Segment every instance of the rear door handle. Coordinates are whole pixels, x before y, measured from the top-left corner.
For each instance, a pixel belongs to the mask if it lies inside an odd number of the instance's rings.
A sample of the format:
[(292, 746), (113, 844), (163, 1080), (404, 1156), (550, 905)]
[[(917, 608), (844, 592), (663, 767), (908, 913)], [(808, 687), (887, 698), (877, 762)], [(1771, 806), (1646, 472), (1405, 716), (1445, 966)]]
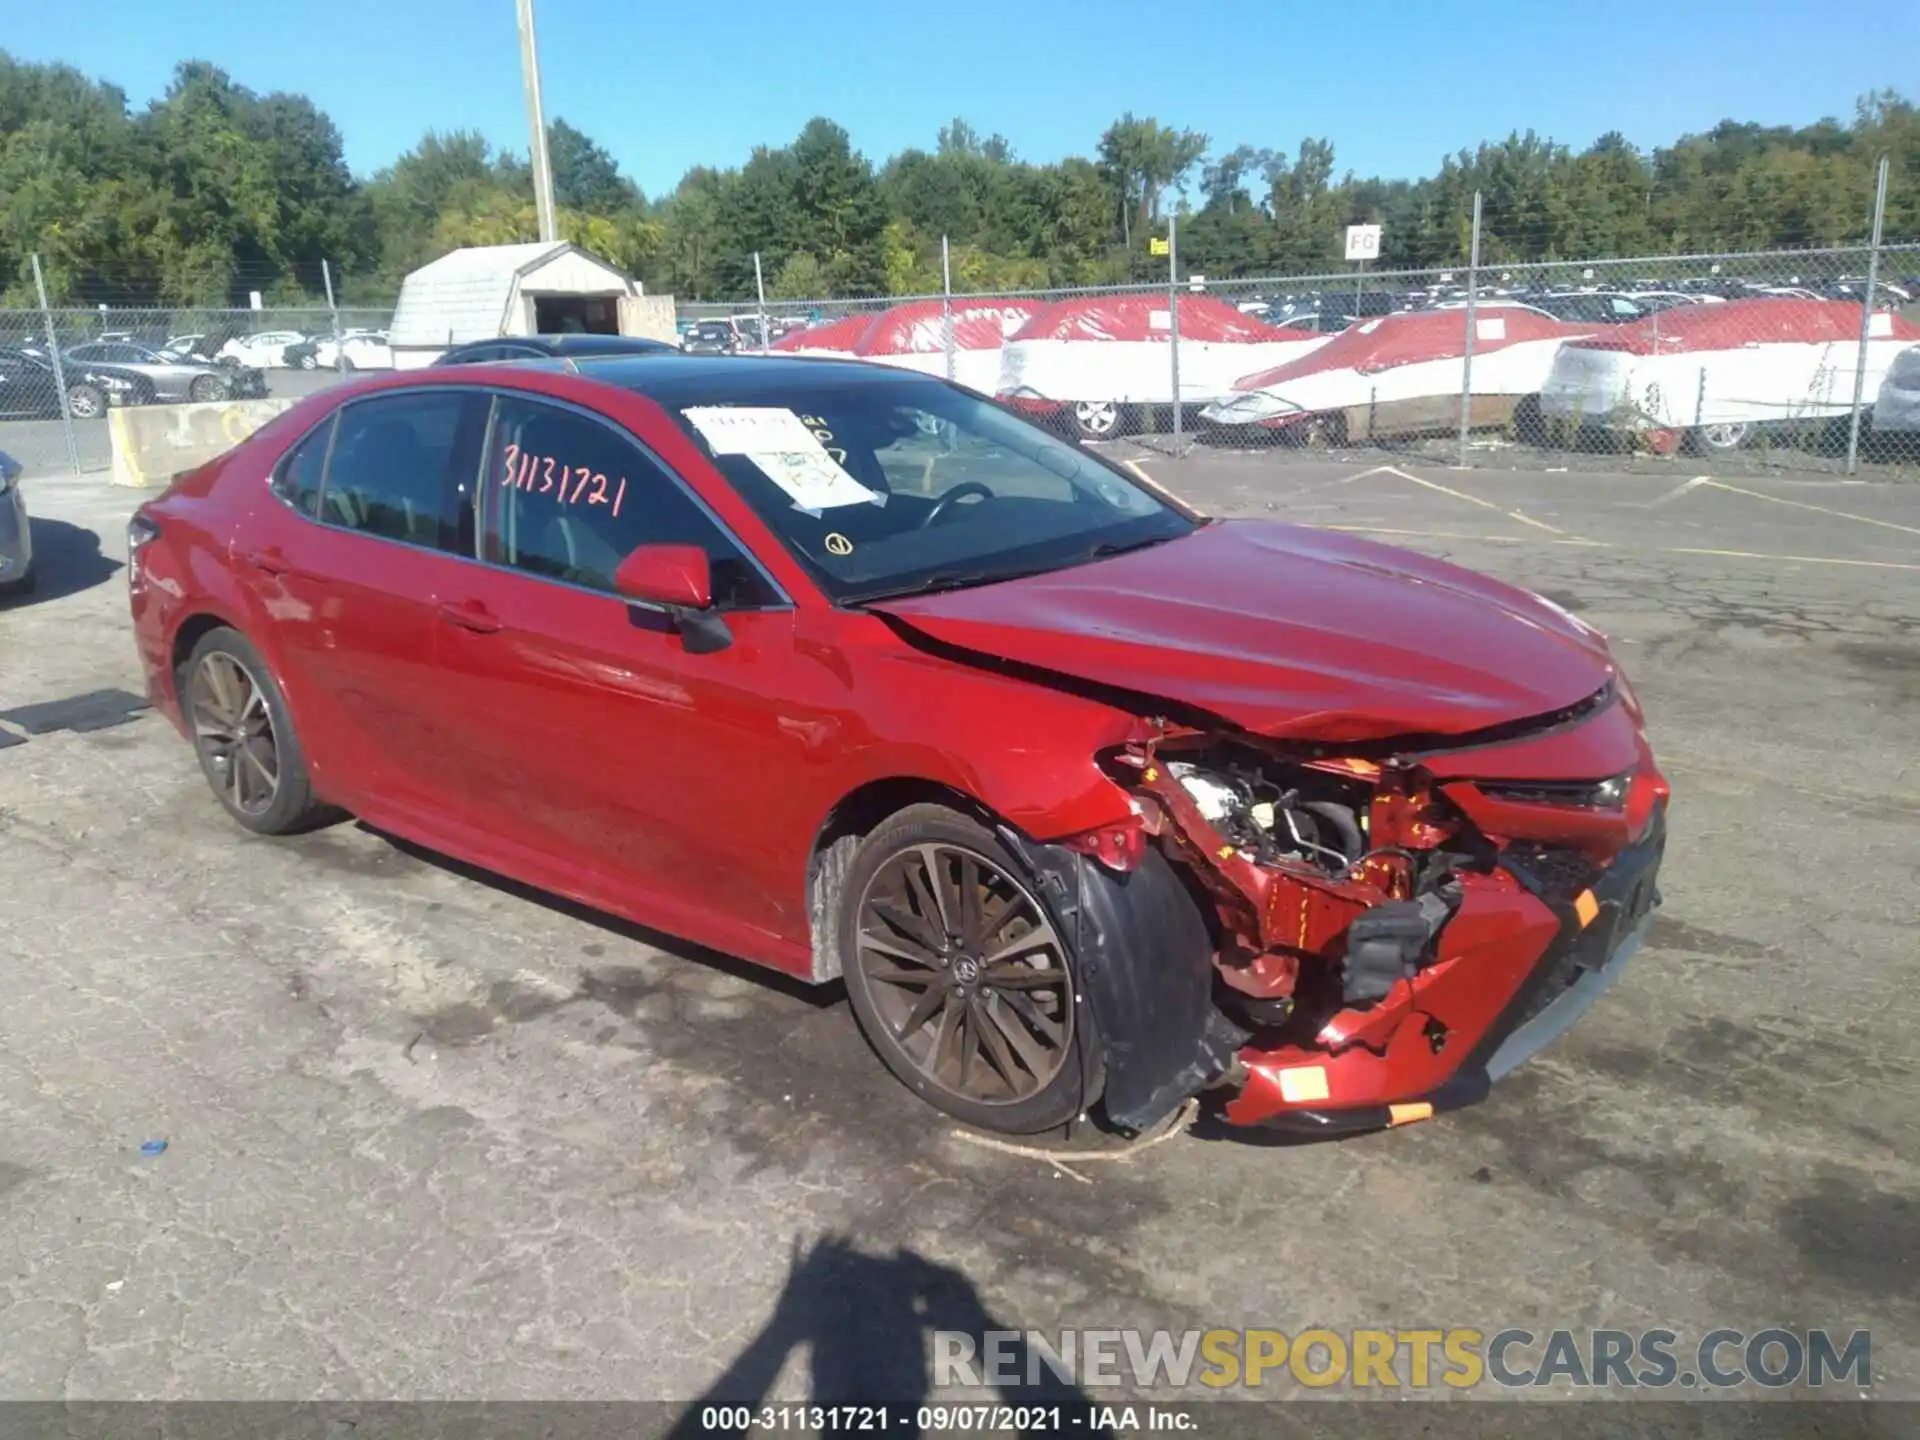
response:
[(503, 628), (504, 622), (490, 611), (480, 601), (471, 599), (461, 602), (442, 602), (438, 607), (441, 618), (447, 622), (476, 633), (487, 634), (498, 632)]
[(271, 546), (260, 549), (245, 551), (242, 558), (250, 565), (268, 574), (281, 575), (288, 573), (292, 567), (282, 551), (278, 547)]

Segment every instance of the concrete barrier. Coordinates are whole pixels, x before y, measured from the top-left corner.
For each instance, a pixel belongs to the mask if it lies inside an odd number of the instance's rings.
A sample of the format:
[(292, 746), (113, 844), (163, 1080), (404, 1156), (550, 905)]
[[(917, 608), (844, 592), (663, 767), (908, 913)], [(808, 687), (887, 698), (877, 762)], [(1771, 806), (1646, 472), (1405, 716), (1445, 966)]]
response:
[(226, 452), (273, 418), (299, 402), (292, 398), (272, 398), (209, 403), (116, 407), (107, 414), (111, 453), (111, 478), (114, 484), (143, 488), (164, 487), (176, 473), (196, 467)]

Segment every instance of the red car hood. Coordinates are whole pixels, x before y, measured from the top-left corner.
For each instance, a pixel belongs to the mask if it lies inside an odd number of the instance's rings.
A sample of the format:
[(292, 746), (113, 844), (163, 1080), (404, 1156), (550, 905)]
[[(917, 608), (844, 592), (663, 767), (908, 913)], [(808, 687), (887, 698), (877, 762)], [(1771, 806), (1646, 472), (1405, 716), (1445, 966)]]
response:
[(1584, 700), (1607, 683), (1614, 667), (1601, 637), (1533, 594), (1426, 556), (1328, 531), (1267, 521), (1220, 521), (1173, 541), (1075, 568), (963, 590), (875, 603), (872, 607), (946, 645), (1199, 709), (1265, 735), (1348, 742), (1415, 734), (1454, 735), (1547, 714)]

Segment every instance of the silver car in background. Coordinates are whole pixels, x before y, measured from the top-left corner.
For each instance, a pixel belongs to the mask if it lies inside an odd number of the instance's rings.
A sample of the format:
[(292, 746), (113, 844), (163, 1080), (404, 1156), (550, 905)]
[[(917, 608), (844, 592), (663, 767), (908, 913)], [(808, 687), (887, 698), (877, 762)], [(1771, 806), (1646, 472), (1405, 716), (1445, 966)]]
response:
[(94, 341), (63, 348), (62, 354), (67, 363), (104, 364), (144, 382), (151, 392), (151, 400), (159, 402), (215, 402), (235, 398), (257, 398), (266, 395), (265, 377), (258, 368), (205, 361), (163, 353), (128, 341)]
[(32, 590), (34, 580), (30, 523), (20, 486), (21, 464), (5, 452), (0, 452), (0, 600)]

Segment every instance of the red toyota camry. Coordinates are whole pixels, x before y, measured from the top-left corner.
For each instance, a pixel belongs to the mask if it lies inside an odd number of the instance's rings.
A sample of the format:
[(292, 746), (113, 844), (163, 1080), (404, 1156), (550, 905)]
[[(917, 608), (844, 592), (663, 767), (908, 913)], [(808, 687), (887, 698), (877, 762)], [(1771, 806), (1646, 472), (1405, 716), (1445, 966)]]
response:
[(940, 1109), (989, 1130), (1036, 1133), (1100, 1105), (1122, 1130), (1152, 1127), (1202, 1091), (1234, 1122), (1329, 1132), (1390, 1126), (1468, 1102), (1571, 1023), (1617, 975), (1655, 906), (1668, 788), (1648, 751), (1638, 701), (1600, 634), (1539, 596), (1419, 555), (1298, 525), (1213, 519), (972, 392), (925, 376), (847, 361), (667, 356), (434, 369), (365, 380), (314, 396), (140, 508), (131, 524), (131, 606), (152, 699), (189, 738), (218, 801), (247, 830), (283, 835), (354, 813), (382, 830), (649, 926), (818, 982), (843, 979), (862, 1031), (892, 1073)]

